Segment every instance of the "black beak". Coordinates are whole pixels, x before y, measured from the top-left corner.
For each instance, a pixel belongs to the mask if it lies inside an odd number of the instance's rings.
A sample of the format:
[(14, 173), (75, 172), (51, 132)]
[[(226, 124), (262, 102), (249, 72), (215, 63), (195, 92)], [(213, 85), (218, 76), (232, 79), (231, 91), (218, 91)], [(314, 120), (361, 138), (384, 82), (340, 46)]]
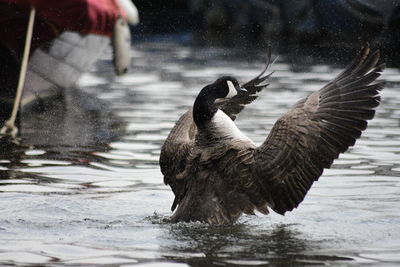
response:
[(247, 89), (246, 89), (242, 87), (239, 86), (236, 88), (239, 94), (247, 93), (248, 92)]

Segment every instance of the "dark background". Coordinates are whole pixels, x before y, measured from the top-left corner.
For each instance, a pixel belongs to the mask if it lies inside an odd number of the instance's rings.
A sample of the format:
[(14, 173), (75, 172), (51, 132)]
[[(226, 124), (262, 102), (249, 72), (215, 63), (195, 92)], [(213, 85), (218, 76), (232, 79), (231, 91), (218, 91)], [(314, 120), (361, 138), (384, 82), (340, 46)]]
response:
[(361, 46), (367, 42), (374, 48), (379, 48), (389, 65), (400, 65), (400, 0), (277, 0), (177, 0), (173, 1), (153, 0), (135, 0), (134, 3), (138, 8), (140, 16), (140, 24), (132, 29), (136, 40), (152, 38), (156, 35), (178, 35), (183, 33), (190, 34), (193, 45), (233, 46), (247, 48), (251, 46), (271, 46), (280, 53), (307, 54), (317, 57), (330, 57), (339, 61), (347, 61)]

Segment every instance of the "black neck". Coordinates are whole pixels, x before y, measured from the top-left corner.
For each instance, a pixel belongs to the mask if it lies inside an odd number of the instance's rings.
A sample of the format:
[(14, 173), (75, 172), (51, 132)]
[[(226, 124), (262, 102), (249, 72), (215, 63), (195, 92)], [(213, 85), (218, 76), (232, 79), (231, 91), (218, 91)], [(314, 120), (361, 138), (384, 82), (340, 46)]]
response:
[(218, 110), (214, 103), (217, 98), (214, 88), (210, 85), (205, 87), (204, 87), (199, 94), (196, 99), (193, 108), (193, 115), (194, 123), (195, 121), (197, 127), (202, 127), (206, 122), (210, 121), (217, 111)]

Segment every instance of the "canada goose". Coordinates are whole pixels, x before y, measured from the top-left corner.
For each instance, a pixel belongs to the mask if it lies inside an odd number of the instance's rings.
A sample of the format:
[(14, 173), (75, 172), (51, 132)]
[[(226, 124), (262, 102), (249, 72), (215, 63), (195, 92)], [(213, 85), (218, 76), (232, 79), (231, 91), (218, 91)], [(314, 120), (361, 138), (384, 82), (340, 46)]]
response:
[(217, 224), (232, 223), (243, 213), (252, 214), (257, 210), (264, 214), (269, 214), (269, 208), (282, 215), (298, 206), (312, 185), (322, 174), (324, 168), (329, 168), (338, 155), (354, 145), (356, 140), (367, 127), (367, 120), (372, 119), (380, 102), (379, 91), (384, 87), (382, 82), (370, 84), (380, 76), (385, 64), (377, 65), (380, 55), (378, 50), (371, 54), (368, 44), (350, 65), (325, 86), (297, 103), (276, 122), (265, 142), (258, 147), (237, 128), (233, 122), (239, 112), (248, 104), (257, 98), (256, 94), (268, 85), (264, 83), (271, 74), (265, 75), (268, 64), (261, 74), (241, 87), (233, 77), (223, 77), (202, 89), (196, 99), (192, 110), (187, 111), (176, 123), (162, 147), (160, 158), (160, 165), (165, 184), (170, 185), (175, 196), (171, 211), (178, 207), (171, 218), (171, 222), (186, 221), (200, 221)]

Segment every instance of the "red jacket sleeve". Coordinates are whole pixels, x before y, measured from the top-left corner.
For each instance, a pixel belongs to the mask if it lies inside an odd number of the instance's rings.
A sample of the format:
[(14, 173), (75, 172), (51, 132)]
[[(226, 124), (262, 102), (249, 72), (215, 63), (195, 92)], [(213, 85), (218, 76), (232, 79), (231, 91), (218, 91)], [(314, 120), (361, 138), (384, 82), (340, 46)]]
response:
[(0, 2), (6, 2), (15, 4), (21, 7), (28, 8), (33, 5), (36, 8), (38, 16), (57, 26), (62, 30), (68, 30), (83, 33), (90, 33), (111, 36), (113, 31), (114, 24), (119, 17), (125, 15), (121, 10), (116, 2), (118, 0), (0, 0)]

